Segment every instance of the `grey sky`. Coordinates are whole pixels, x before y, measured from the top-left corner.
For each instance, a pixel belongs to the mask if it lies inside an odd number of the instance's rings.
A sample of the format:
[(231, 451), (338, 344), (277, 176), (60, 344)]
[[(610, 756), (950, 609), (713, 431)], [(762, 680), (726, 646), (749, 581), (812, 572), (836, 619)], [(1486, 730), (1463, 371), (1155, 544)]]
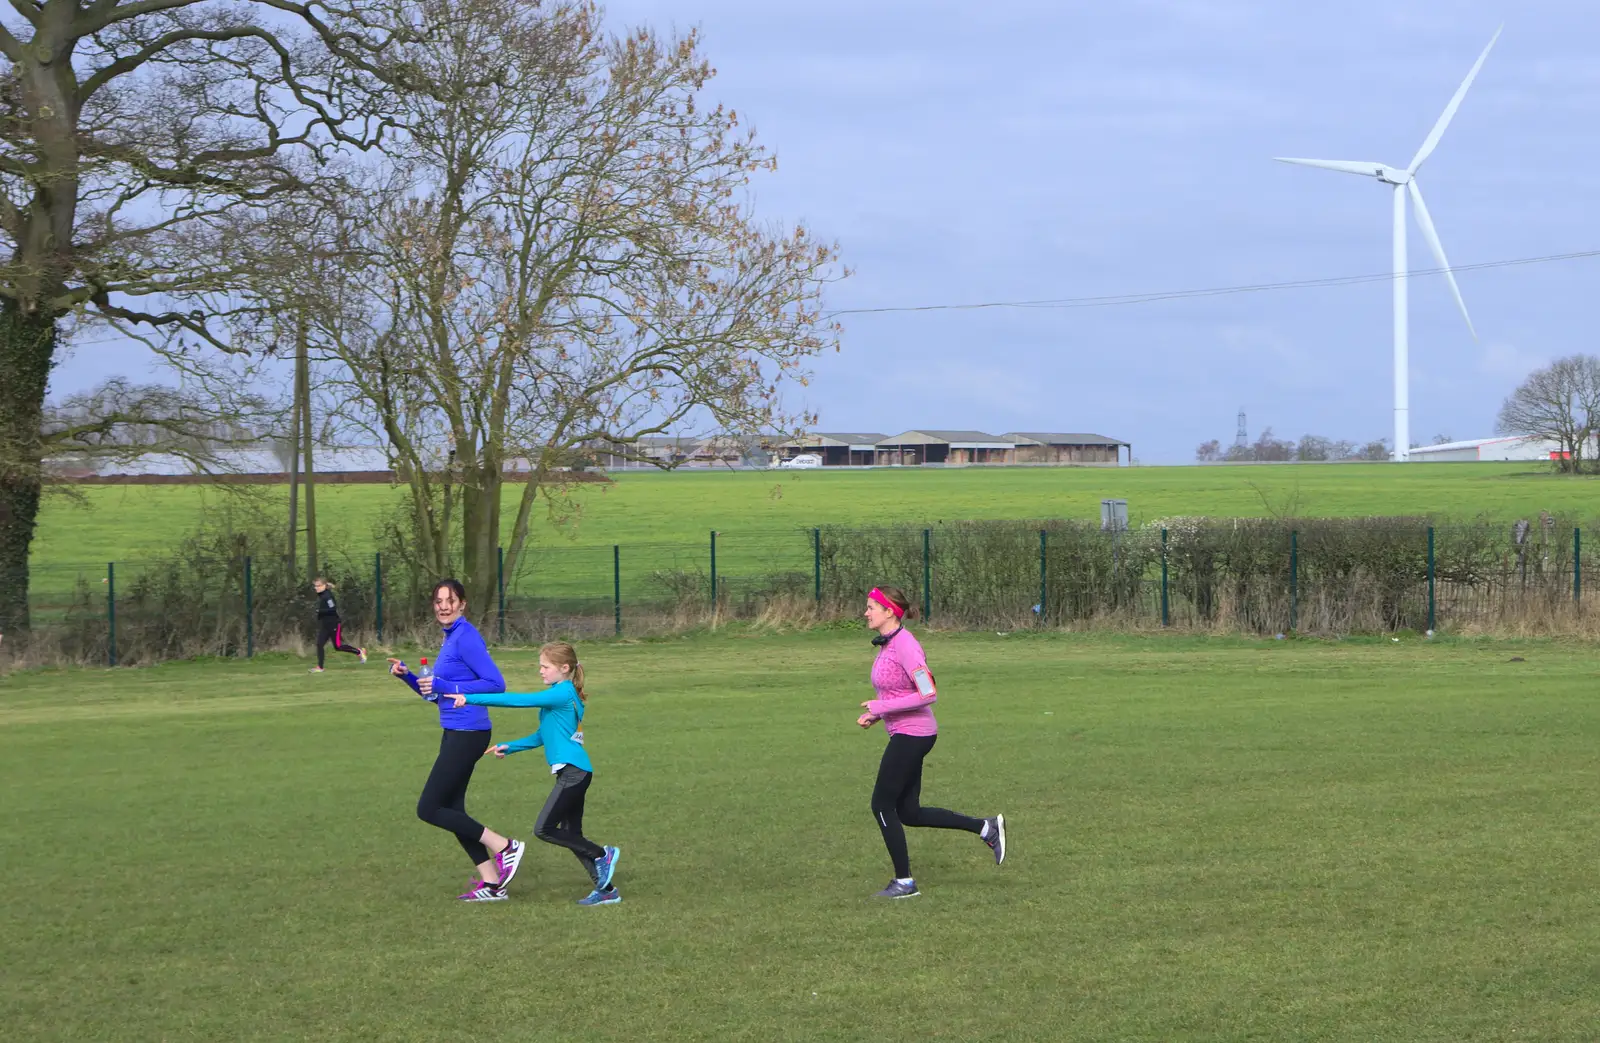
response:
[[(775, 222), (803, 218), (820, 234), (838, 238), (857, 274), (829, 295), (835, 308), (1082, 297), (1366, 274), (1389, 268), (1389, 200), (1383, 187), (1364, 179), (1272, 163), (1274, 154), (1406, 163), (1499, 22), (1507, 29), (1421, 180), (1444, 245), (1457, 266), (1600, 248), (1595, 116), (1600, 109), (1600, 20), (1583, 0), (1390, 0), (1383, 4), (1288, 4), (1271, 0), (1118, 0), (1114, 4), (672, 0), (628, 0), (607, 5), (613, 22), (700, 29), (718, 75), (707, 94), (745, 113), (780, 157), (780, 172), (758, 184), (757, 209)], [(821, 360), (804, 401), (821, 412), (823, 429), (1091, 430), (1131, 440), (1142, 462), (1185, 462), (1204, 438), (1231, 439), (1237, 408), (1248, 409), (1252, 436), (1267, 424), (1286, 437), (1311, 432), (1363, 440), (1391, 433), (1389, 285), (1377, 283), (1105, 308), (847, 316), (844, 353)], [(1482, 339), (1473, 343), (1439, 277), (1412, 281), (1412, 428), (1414, 440), (1490, 434), (1500, 399), (1531, 368), (1557, 355), (1594, 349), (1600, 259), (1465, 272), (1458, 277)], [(82, 350), (56, 373), (57, 391), (88, 384), (108, 370), (140, 371), (138, 354), (99, 347)], [(1412, 226), (1412, 267), (1435, 266)]]

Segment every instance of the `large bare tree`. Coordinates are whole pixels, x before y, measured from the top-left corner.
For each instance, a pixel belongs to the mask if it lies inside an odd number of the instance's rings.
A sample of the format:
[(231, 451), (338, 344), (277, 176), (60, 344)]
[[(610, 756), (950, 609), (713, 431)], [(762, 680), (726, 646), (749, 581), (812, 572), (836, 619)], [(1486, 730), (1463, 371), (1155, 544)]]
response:
[[(0, 13), (0, 457), (0, 627), (27, 626), (28, 551), (39, 508), (42, 460), (53, 446), (94, 434), (83, 425), (47, 423), (45, 403), (51, 374), (70, 323), (99, 319), (187, 337), (187, 350), (229, 350), (195, 300), (237, 287), (249, 277), (217, 235), (229, 216), (303, 188), (325, 149), (369, 144), (381, 130), (370, 86), (397, 78), (374, 75), (390, 30), (357, 0), (338, 6), (280, 0), (12, 0)], [(120, 421), (173, 426), (183, 417), (151, 413), (174, 403), (155, 390), (133, 397), (125, 386), (98, 397), (98, 406), (118, 410), (84, 419), (102, 434)]]
[(1562, 450), (1557, 469), (1574, 473), (1581, 472), (1600, 428), (1600, 357), (1575, 355), (1560, 359), (1532, 373), (1503, 403), (1498, 418), (1498, 430), (1503, 433), (1544, 439), (1556, 443)]
[[(396, 161), (346, 213), (320, 215), (326, 249), (308, 252), (298, 282), (316, 314), (311, 333), (323, 385), (346, 419), (385, 445), (411, 496), (418, 564), (435, 575), (456, 572), (487, 607), (498, 546), (514, 572), (541, 497), (559, 503), (560, 469), (585, 447), (629, 455), (640, 437), (692, 423), (738, 432), (788, 427), (779, 392), (788, 380), (804, 380), (807, 358), (837, 344), (837, 328), (818, 313), (821, 291), (838, 270), (836, 249), (797, 226), (777, 231), (757, 223), (745, 194), (748, 180), (775, 164), (731, 109), (701, 106), (701, 92), (713, 73), (693, 34), (669, 39), (644, 29), (610, 36), (593, 4), (512, 0), (423, 0), (416, 16), (441, 30), (403, 49), (414, 88), (399, 99)], [(507, 470), (526, 468), (508, 540), (500, 530)]]

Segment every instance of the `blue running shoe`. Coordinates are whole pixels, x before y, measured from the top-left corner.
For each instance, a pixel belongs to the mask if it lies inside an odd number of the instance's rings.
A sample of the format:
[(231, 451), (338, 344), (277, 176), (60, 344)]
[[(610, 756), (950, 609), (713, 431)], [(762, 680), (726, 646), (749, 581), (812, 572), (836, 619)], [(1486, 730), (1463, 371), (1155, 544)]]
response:
[(610, 884), (620, 857), (620, 849), (616, 847), (606, 846), (602, 857), (595, 860), (596, 875), (594, 879), (596, 891), (605, 891)]
[(622, 897), (619, 890), (614, 887), (606, 891), (594, 890), (584, 898), (577, 900), (576, 904), (583, 906), (595, 906), (621, 903)]
[(895, 880), (882, 890), (876, 893), (873, 897), (896, 899), (913, 897), (921, 894), (914, 881), (903, 883)]

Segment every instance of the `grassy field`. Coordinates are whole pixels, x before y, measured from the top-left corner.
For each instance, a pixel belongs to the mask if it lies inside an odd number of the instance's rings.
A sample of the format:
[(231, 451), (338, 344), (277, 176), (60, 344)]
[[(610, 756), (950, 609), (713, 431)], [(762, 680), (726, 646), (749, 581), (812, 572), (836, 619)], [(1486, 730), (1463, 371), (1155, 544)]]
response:
[[(818, 525), (1057, 517), (1098, 520), (1101, 498), (1125, 497), (1134, 523), (1179, 515), (1260, 517), (1284, 512), (1306, 517), (1436, 514), (1465, 518), (1486, 514), (1501, 518), (1528, 517), (1542, 511), (1593, 516), (1600, 501), (1600, 479), (1562, 477), (1530, 464), (1319, 465), (1121, 468), (891, 469), (838, 472), (700, 472), (621, 474), (612, 486), (580, 489), (581, 516), (563, 529), (537, 524), (534, 539), (544, 546), (594, 549), (669, 544), (700, 548), (713, 528), (731, 535), (793, 531)], [(199, 521), (202, 504), (226, 502), (226, 492), (170, 487), (88, 487), (86, 508), (58, 499), (48, 502), (33, 544), (33, 561), (41, 570), (158, 557)], [(398, 504), (398, 492), (384, 486), (326, 486), (316, 494), (324, 546), (364, 555), (373, 548), (373, 526)], [(286, 499), (287, 489), (271, 491), (275, 506)]]
[[(1552, 644), (1299, 643), (930, 635), (944, 737), (929, 762), (923, 798), (977, 814), (1006, 812), (1013, 850), (1001, 868), (967, 835), (913, 830), (911, 851), (923, 897), (886, 905), (867, 898), (890, 874), (867, 803), (882, 737), (853, 727), (870, 652), (861, 634), (723, 635), (584, 648), (593, 698), (588, 738), (598, 769), (586, 821), (594, 838), (623, 847), (620, 907), (576, 909), (585, 884), (569, 854), (536, 844), (506, 904), (464, 907), (451, 901), (469, 868), (452, 839), (416, 821), (411, 808), (438, 740), (432, 711), (368, 665), (308, 677), (304, 660), (174, 664), (142, 671), (19, 673), (7, 678), (0, 727), (0, 825), (8, 884), (0, 898), (0, 1019), (10, 1039), (437, 1039), (509, 1033), (524, 1040), (1210, 1040), (1589, 1041), (1600, 1023), (1600, 897), (1592, 873), (1600, 811), (1600, 710), (1590, 649)], [(550, 778), (533, 755), (481, 766), (470, 808), (488, 823), (526, 837)], [(530, 653), (501, 657), (514, 684), (534, 681)], [(520, 734), (530, 716), (498, 710), (497, 735)]]

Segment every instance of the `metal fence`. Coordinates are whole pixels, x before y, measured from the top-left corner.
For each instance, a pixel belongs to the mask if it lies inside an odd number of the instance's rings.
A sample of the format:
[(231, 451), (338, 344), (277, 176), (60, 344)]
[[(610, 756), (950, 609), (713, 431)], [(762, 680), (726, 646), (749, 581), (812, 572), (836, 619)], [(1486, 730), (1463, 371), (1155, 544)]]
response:
[[(948, 523), (935, 526), (709, 531), (699, 546), (664, 542), (530, 548), (510, 572), (499, 559), (491, 606), (473, 605), (472, 616), (491, 642), (518, 643), (568, 637), (657, 633), (720, 621), (766, 617), (811, 621), (849, 618), (860, 611), (864, 592), (875, 585), (901, 586), (933, 627), (979, 629), (1038, 627), (1214, 628), (1257, 633), (1342, 633), (1411, 630), (1561, 630), (1583, 625), (1586, 593), (1595, 587), (1594, 565), (1583, 552), (1583, 528), (1553, 521), (1436, 526), (1409, 519), (1284, 521), (1195, 519), (1116, 532), (1069, 521)], [(245, 555), (34, 568), (31, 603), (36, 631), (54, 634), (64, 654), (114, 664), (194, 655), (252, 656), (261, 648), (313, 640), (312, 592), (280, 559)], [(379, 645), (422, 636), (430, 622), (426, 595), (432, 579), (378, 555), (323, 563), (335, 583), (346, 630)]]

